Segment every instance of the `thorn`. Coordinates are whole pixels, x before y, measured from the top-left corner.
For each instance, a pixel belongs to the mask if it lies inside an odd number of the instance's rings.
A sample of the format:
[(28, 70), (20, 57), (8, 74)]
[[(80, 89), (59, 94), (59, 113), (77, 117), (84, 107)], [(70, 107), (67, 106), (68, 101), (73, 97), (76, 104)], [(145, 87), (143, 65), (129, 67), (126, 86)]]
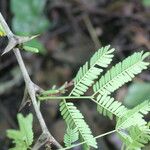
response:
[(33, 39), (38, 37), (39, 36), (41, 35), (39, 34), (32, 36), (29, 38)]
[(38, 35), (30, 36), (32, 37), (26, 36), (15, 36), (18, 40), (18, 44), (22, 44), (26, 42), (30, 41), (35, 38), (39, 36), (39, 33)]
[(31, 100), (26, 100), (25, 102), (21, 103), (21, 104), (18, 111), (19, 113), (27, 104), (28, 102), (30, 107), (31, 103)]
[(12, 49), (16, 47), (16, 45), (22, 44), (31, 40), (39, 36), (40, 34), (32, 36), (31, 37), (25, 36), (19, 36), (15, 35), (9, 39), (8, 45), (6, 47), (1, 55), (1, 56), (7, 53), (12, 50)]
[(1, 55), (1, 56), (7, 53), (13, 49), (17, 44), (15, 40), (14, 39), (10, 39), (8, 44)]
[(26, 104), (31, 102), (32, 101), (28, 99), (29, 97), (27, 90), (27, 88), (25, 86), (24, 94), (23, 98), (18, 111), (19, 113), (26, 105)]
[(6, 53), (4, 52), (0, 55), (2, 56)]
[(40, 87), (34, 83), (33, 84), (34, 88), (37, 94), (38, 94), (42, 92), (44, 92), (44, 90)]

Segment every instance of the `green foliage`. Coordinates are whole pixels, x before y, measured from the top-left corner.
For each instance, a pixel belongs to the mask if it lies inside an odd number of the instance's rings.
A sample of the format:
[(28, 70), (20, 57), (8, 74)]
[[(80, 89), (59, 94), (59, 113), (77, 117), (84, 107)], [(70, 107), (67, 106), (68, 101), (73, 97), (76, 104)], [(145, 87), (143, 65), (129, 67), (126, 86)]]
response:
[[(150, 109), (149, 105), (149, 101), (146, 101), (133, 109), (128, 109), (120, 102), (116, 101), (108, 95), (110, 94), (126, 83), (130, 81), (139, 73), (144, 69), (146, 69), (149, 63), (143, 60), (150, 55), (149, 51), (145, 53), (141, 52), (138, 52), (128, 57), (114, 66), (103, 75), (93, 86), (93, 95), (89, 98), (97, 104), (97, 110), (102, 114), (109, 117), (111, 119), (116, 116), (117, 125), (116, 123), (116, 129), (124, 143), (129, 145), (132, 147), (140, 146), (134, 143), (147, 143), (142, 139), (141, 141), (138, 139), (132, 142), (130, 141), (135, 135), (135, 131), (143, 131), (139, 127), (146, 126), (146, 122), (143, 118), (143, 115), (147, 114)], [(103, 70), (103, 68), (107, 67), (111, 61), (113, 56), (112, 53), (115, 49), (109, 49), (110, 46), (103, 47), (96, 52), (90, 60), (90, 62), (86, 62), (84, 66), (80, 68), (74, 80), (74, 86), (73, 90), (69, 93), (68, 99), (72, 95), (78, 98), (82, 98), (82, 96), (95, 81)], [(84, 120), (83, 116), (80, 112), (74, 105), (73, 103), (67, 102), (63, 100), (60, 105), (60, 111), (68, 126), (72, 128), (72, 129), (76, 128), (78, 130), (80, 138), (87, 143), (85, 149), (89, 149), (89, 145), (95, 147), (97, 146), (92, 134), (88, 126)], [(132, 126), (137, 126), (139, 128), (133, 131)], [(143, 138), (145, 139), (145, 132), (143, 132)], [(127, 133), (131, 132), (130, 135), (126, 135), (126, 131)]]
[[(89, 62), (86, 62), (79, 70), (74, 80), (74, 86), (72, 90), (68, 96), (60, 96), (52, 97), (48, 95), (54, 92), (52, 91), (45, 91), (40, 95), (39, 100), (51, 99), (54, 98), (63, 99), (60, 104), (60, 108), (61, 114), (66, 123), (69, 128), (66, 133), (64, 138), (65, 143), (68, 148), (63, 149), (68, 149), (76, 146), (77, 145), (84, 144), (83, 150), (88, 150), (92, 147), (97, 148), (96, 138), (101, 136), (94, 137), (82, 114), (72, 102), (67, 102), (66, 99), (90, 99), (97, 104), (97, 111), (103, 115), (103, 116), (107, 116), (111, 119), (116, 118), (116, 130), (122, 140), (126, 145), (127, 148), (131, 149), (135, 149), (143, 147), (145, 143), (149, 142), (149, 131), (147, 123), (144, 119), (144, 115), (146, 115), (150, 110), (150, 101), (145, 101), (139, 105), (132, 109), (126, 108), (122, 103), (115, 100), (109, 95), (113, 92), (126, 83), (132, 80), (137, 74), (141, 73), (142, 70), (147, 69), (149, 62), (145, 61), (145, 60), (150, 54), (149, 52), (143, 53), (145, 52), (137, 52), (127, 58), (121, 62), (118, 63), (109, 70), (96, 82), (95, 81), (99, 76), (112, 60), (113, 54), (114, 49), (110, 49), (109, 45), (98, 50), (92, 57)], [(85, 93), (93, 84), (93, 94), (90, 96), (83, 96)], [(80, 143), (72, 145), (74, 141), (78, 140), (77, 136), (78, 132)]]
[[(12, 27), (16, 34), (21, 35), (27, 36), (32, 35), (39, 34), (47, 30), (49, 23), (45, 16), (43, 14), (46, 1), (47, 0), (11, 0), (11, 10), (14, 16), (13, 15), (12, 23)], [(45, 49), (40, 41), (36, 39), (32, 40), (32, 41), (25, 43), (25, 46), (30, 46), (39, 49), (40, 53), (44, 54), (45, 53)]]
[(33, 133), (32, 126), (33, 118), (32, 114), (27, 115), (29, 116), (23, 117), (23, 115), (22, 114), (18, 114), (17, 117), (19, 126), (19, 130), (17, 130), (11, 129), (7, 130), (7, 137), (13, 140), (13, 142), (15, 145), (15, 147), (13, 148), (10, 149), (12, 150), (27, 150), (32, 145), (33, 139)]
[(148, 126), (144, 125), (146, 126), (131, 126), (128, 131), (128, 134), (125, 135), (127, 136), (121, 137), (126, 145), (126, 149), (131, 150), (138, 150), (144, 147), (150, 140), (150, 128), (149, 130)]
[(79, 134), (77, 128), (72, 129), (69, 127), (68, 126), (66, 134), (64, 136), (64, 142), (66, 147), (70, 147), (72, 144), (72, 143), (76, 142), (79, 138)]
[(46, 1), (46, 0), (26, 0), (11, 0), (11, 10), (14, 15), (12, 22), (12, 27), (17, 34), (25, 35), (34, 34), (38, 34), (44, 32), (47, 28), (49, 24), (47, 19), (45, 17), (43, 13)]
[(40, 51), (36, 48), (28, 46), (23, 46), (23, 49), (30, 52), (37, 53)]
[(96, 80), (100, 74), (103, 70), (103, 68), (106, 68), (111, 61), (113, 56), (112, 53), (114, 51), (113, 47), (111, 50), (109, 45), (105, 47), (103, 47), (96, 52), (92, 57), (89, 62), (86, 62), (84, 66), (80, 68), (74, 80), (74, 84), (75, 84), (74, 88), (71, 93), (70, 95), (74, 95), (76, 96), (83, 95), (87, 90), (94, 82), (95, 78)]
[[(64, 137), (64, 142), (67, 147), (72, 147), (77, 146), (72, 144), (78, 140), (83, 141), (77, 145), (84, 144), (83, 147), (84, 150), (89, 150), (90, 147), (97, 148), (96, 138), (103, 137), (101, 136), (94, 137), (82, 114), (72, 102), (67, 102), (66, 99), (73, 98), (88, 98), (97, 104), (97, 109), (102, 115), (107, 116), (111, 119), (116, 118), (116, 129), (112, 131), (108, 132), (110, 134), (116, 131), (126, 146), (127, 149), (138, 150), (142, 148), (146, 144), (150, 141), (150, 132), (149, 123), (145, 122), (144, 115), (147, 115), (150, 110), (150, 100), (146, 100), (142, 103), (132, 109), (129, 109), (122, 105), (122, 103), (117, 101), (110, 97), (110, 94), (126, 83), (132, 80), (137, 74), (141, 73), (142, 70), (147, 69), (149, 62), (144, 61), (150, 54), (149, 52), (138, 52), (128, 57), (114, 66), (109, 70), (95, 83), (95, 81), (112, 60), (113, 54), (114, 49), (110, 49), (109, 45), (98, 50), (92, 57), (89, 62), (87, 62), (80, 69), (74, 79), (74, 87), (68, 96), (60, 96), (59, 99), (63, 99), (60, 104), (60, 110), (64, 120), (65, 120), (68, 127), (67, 132)], [(15, 16), (13, 19), (13, 28), (18, 34), (22, 33), (26, 35), (26, 33), (30, 33), (35, 34), (44, 30), (47, 23), (46, 19), (42, 16), (42, 12), (45, 4), (45, 0), (41, 1), (42, 0), (25, 0), (21, 1), (13, 0), (11, 2), (11, 9)], [(15, 130), (11, 129), (7, 130), (7, 136), (12, 139), (15, 146), (12, 150), (25, 150), (29, 149), (33, 142), (33, 134), (32, 127), (33, 117), (31, 113), (25, 118), (22, 114), (18, 114), (17, 119), (18, 117), (19, 130)], [(62, 90), (64, 94), (66, 86), (65, 85), (57, 90), (49, 90), (42, 93), (37, 97), (42, 99), (42, 96), (48, 98), (47, 94), (58, 94)], [(29, 43), (29, 45), (23, 45), (23, 49), (34, 52), (38, 52), (38, 49), (31, 47)], [(93, 94), (90, 96), (82, 96), (93, 84)], [(0, 34), (3, 36), (5, 33), (2, 27), (0, 25)], [(23, 22), (25, 20), (24, 26), (22, 26)], [(24, 9), (21, 11), (22, 5)], [(32, 23), (33, 28), (30, 27)], [(57, 98), (57, 96), (50, 98)], [(104, 136), (109, 134), (105, 133)]]
[(110, 98), (112, 97), (106, 95), (105, 93), (101, 98), (101, 95), (98, 95), (97, 98), (97, 104), (98, 102), (97, 108), (98, 112), (99, 112), (105, 116), (107, 116), (111, 119), (113, 119), (113, 115), (114, 116), (118, 118), (122, 117), (127, 111), (127, 108), (126, 107), (121, 104), (123, 103), (114, 100), (114, 98)]
[(130, 110), (128, 110), (124, 116), (118, 119), (116, 127), (119, 128), (127, 128), (134, 125), (145, 125), (146, 123), (147, 122), (143, 119), (144, 115), (148, 114), (148, 113), (150, 110), (150, 101), (144, 101), (144, 102), (140, 104), (134, 108)]
[(149, 52), (146, 53), (140, 52), (135, 53), (121, 62), (120, 62), (114, 66), (109, 70), (108, 70), (106, 74), (99, 79), (100, 80), (96, 82), (93, 87), (94, 94), (95, 96), (98, 92), (99, 93), (102, 95), (108, 93), (106, 94), (111, 94), (109, 93), (113, 92), (124, 84), (132, 80), (133, 76), (134, 78), (139, 72), (140, 74), (143, 69), (146, 69), (149, 64), (149, 63), (144, 61), (145, 58), (150, 54)]
[(78, 130), (80, 138), (83, 140), (81, 141), (86, 141), (86, 144), (85, 145), (86, 149), (89, 149), (89, 145), (90, 146), (97, 148), (97, 145), (96, 140), (95, 140), (89, 127), (84, 120), (84, 118), (82, 114), (80, 112), (74, 105), (74, 104), (70, 102), (66, 102), (64, 99), (60, 104), (60, 108), (61, 114), (69, 127), (73, 129), (76, 128)]
[(126, 148), (130, 150), (130, 149), (135, 150), (137, 150), (141, 148), (150, 141), (150, 130), (149, 126), (148, 126), (146, 121), (143, 119), (144, 115), (148, 114), (148, 113), (150, 110), (150, 101), (145, 101), (133, 109), (129, 110), (124, 116), (117, 121), (116, 129), (118, 129), (118, 133), (123, 142), (126, 144)]
[[(103, 68), (106, 68), (111, 61), (113, 56), (112, 53), (114, 50), (115, 49), (110, 49), (110, 46), (105, 46), (107, 47), (103, 47), (96, 52), (92, 57), (89, 62), (86, 62), (84, 66), (80, 68), (74, 80), (75, 85), (73, 89), (69, 95), (73, 95), (78, 96), (83, 95), (87, 90), (94, 82), (95, 78), (96, 80), (100, 74), (103, 70)], [(86, 146), (85, 144), (84, 148), (89, 149), (89, 146), (97, 147), (97, 145), (95, 139), (91, 139), (93, 138), (93, 136), (81, 113), (77, 109), (74, 105), (73, 103), (66, 103), (65, 101), (61, 102), (63, 103), (62, 106), (68, 106), (66, 107), (60, 107), (61, 113), (63, 117), (66, 121), (67, 125), (71, 126), (69, 121), (73, 122), (72, 120), (74, 120), (74, 123), (77, 122), (78, 122), (78, 124), (74, 126), (78, 129), (81, 141), (86, 141)], [(74, 108), (75, 108), (73, 111), (71, 110)], [(62, 112), (64, 111), (65, 113)], [(66, 117), (67, 114), (67, 119)], [(87, 140), (90, 139), (92, 140)]]
[(6, 34), (1, 24), (0, 25), (0, 37), (3, 36), (7, 35)]
[(142, 0), (143, 5), (147, 7), (149, 7), (150, 5), (150, 0)]
[(38, 49), (39, 52), (43, 54), (45, 54), (45, 49), (43, 45), (44, 44), (42, 44), (36, 39), (32, 39), (31, 41), (24, 43), (24, 46), (34, 47), (34, 48)]
[(130, 108), (132, 108), (137, 105), (143, 102), (143, 100), (150, 99), (150, 83), (145, 83), (138, 82), (131, 84), (129, 87), (128, 92), (125, 97), (124, 101), (123, 101), (126, 106)]

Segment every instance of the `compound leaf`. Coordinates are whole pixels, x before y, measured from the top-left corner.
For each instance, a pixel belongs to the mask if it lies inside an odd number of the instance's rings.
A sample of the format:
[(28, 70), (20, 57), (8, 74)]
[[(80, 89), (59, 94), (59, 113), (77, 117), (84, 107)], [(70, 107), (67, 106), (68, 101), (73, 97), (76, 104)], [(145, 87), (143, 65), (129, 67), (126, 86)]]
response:
[(66, 147), (70, 147), (72, 144), (72, 143), (76, 142), (79, 138), (79, 134), (77, 128), (72, 129), (68, 126), (66, 134), (64, 136), (64, 142)]
[(121, 62), (120, 62), (114, 66), (109, 70), (107, 71), (105, 75), (100, 78), (93, 86), (94, 95), (96, 95), (98, 93), (102, 95), (108, 93), (106, 94), (110, 94), (126, 83), (132, 80), (133, 77), (134, 79), (134, 76), (140, 73), (144, 69), (146, 69), (149, 64), (149, 63), (144, 61), (145, 58), (150, 55), (150, 53), (148, 52), (144, 53), (142, 52), (144, 51), (135, 53), (127, 58)]
[(65, 120), (67, 125), (71, 128), (73, 129), (76, 128), (78, 130), (80, 138), (82, 141), (86, 141), (86, 144), (83, 145), (85, 146), (87, 150), (88, 148), (89, 150), (90, 146), (97, 148), (97, 145), (96, 140), (95, 140), (89, 127), (86, 123), (83, 116), (80, 112), (74, 105), (74, 104), (70, 102), (66, 102), (64, 99), (60, 104), (60, 108), (61, 114), (62, 115), (64, 120)]
[(113, 115), (114, 117), (115, 115), (116, 119), (121, 117), (126, 113), (128, 109), (124, 106), (123, 106), (121, 102), (115, 101), (113, 97), (112, 99), (109, 95), (108, 97), (106, 94), (101, 97), (101, 95), (98, 95), (96, 100), (95, 100), (97, 104), (97, 108), (98, 112), (104, 115), (104, 116), (108, 116), (111, 119), (113, 119)]
[(89, 62), (86, 62), (79, 70), (75, 78), (74, 79), (74, 85), (75, 85), (73, 89), (70, 94), (71, 95), (80, 96), (78, 95), (83, 95), (94, 82), (95, 78), (96, 80), (100, 74), (103, 70), (103, 68), (106, 68), (112, 60), (113, 54), (112, 56), (112, 52), (115, 50), (112, 48), (109, 47), (111, 46), (105, 46), (98, 50), (92, 57)]
[(24, 118), (22, 114), (18, 114), (17, 117), (19, 125), (19, 130), (9, 129), (7, 131), (7, 136), (13, 140), (13, 143), (15, 143), (15, 147), (11, 149), (16, 149), (14, 150), (21, 148), (19, 149), (23, 149), (27, 150), (29, 148), (33, 141), (33, 133), (32, 126), (33, 118), (32, 114), (29, 114), (29, 115), (25, 117)]

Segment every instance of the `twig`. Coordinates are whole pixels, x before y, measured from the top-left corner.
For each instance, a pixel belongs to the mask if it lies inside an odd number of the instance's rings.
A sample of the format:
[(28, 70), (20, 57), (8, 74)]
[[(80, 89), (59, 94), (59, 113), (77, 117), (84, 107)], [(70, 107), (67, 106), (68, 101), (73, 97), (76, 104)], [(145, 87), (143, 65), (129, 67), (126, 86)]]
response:
[(46, 143), (47, 139), (47, 135), (43, 133), (43, 135), (42, 133), (33, 147), (32, 150), (36, 150), (40, 148), (40, 147)]
[(28, 102), (32, 102), (31, 101), (29, 98), (28, 92), (26, 86), (25, 88), (23, 98), (18, 111), (19, 113), (23, 108), (24, 107), (25, 107)]
[(58, 99), (56, 100), (69, 99), (90, 99), (94, 98), (91, 96), (78, 96), (80, 97), (74, 96), (40, 96), (37, 98), (41, 101), (48, 100), (52, 100), (56, 99), (54, 100)]
[[(83, 141), (83, 142), (76, 144), (72, 145), (69, 147), (63, 148), (59, 150), (68, 150), (75, 147), (79, 146), (86, 143), (88, 141)], [(103, 134), (97, 135), (99, 136), (94, 137), (94, 139), (97, 139), (105, 136), (116, 132), (117, 130), (116, 129), (111, 131), (110, 131)]]
[(88, 15), (86, 13), (83, 18), (84, 21), (87, 28), (94, 43), (96, 48), (102, 47), (101, 46), (101, 44), (99, 40), (95, 30)]
[[(63, 147), (54, 139), (54, 138), (48, 130), (47, 126), (46, 125), (44, 120), (37, 103), (36, 98), (36, 92), (34, 83), (32, 82), (27, 71), (24, 63), (22, 57), (18, 48), (13, 48), (13, 52), (14, 52), (16, 57), (21, 70), (23, 75), (26, 86), (27, 89), (30, 97), (32, 101), (33, 105), (34, 108), (38, 119), (44, 135), (47, 135), (47, 139), (45, 140), (49, 140), (52, 143), (59, 148)], [(3, 17), (1, 13), (0, 14), (0, 22), (5, 31), (7, 35), (8, 39), (13, 39), (13, 37), (15, 41), (14, 35), (8, 26)]]

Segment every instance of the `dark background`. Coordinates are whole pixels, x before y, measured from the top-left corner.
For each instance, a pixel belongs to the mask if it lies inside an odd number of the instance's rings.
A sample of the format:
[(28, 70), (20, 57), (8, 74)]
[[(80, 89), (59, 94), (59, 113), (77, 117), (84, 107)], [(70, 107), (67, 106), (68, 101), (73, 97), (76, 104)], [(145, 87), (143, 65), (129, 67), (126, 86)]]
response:
[[(52, 88), (53, 85), (60, 86), (66, 81), (71, 81), (81, 65), (85, 63), (99, 47), (104, 46), (109, 44), (116, 49), (114, 59), (111, 66), (137, 51), (144, 50), (150, 51), (150, 5), (141, 0), (61, 0), (47, 0), (41, 14), (44, 16), (48, 22), (43, 29), (29, 33), (35, 34), (40, 33), (39, 41), (44, 47), (39, 54), (32, 54), (28, 52), (21, 52), (33, 82), (45, 89)], [(24, 82), (15, 57), (13, 53), (11, 52), (1, 57), (0, 55), (0, 150), (7, 150), (10, 145), (10, 141), (6, 136), (6, 130), (10, 128), (17, 128), (17, 122), (16, 118), (23, 95), (24, 91)], [(150, 89), (150, 80), (149, 69), (136, 77), (132, 83), (127, 84), (118, 90), (114, 95), (116, 99), (125, 103), (128, 107), (132, 107), (141, 102), (145, 97), (150, 97), (149, 91)], [(96, 105), (89, 101), (80, 100), (76, 100), (75, 104), (83, 113), (87, 122), (91, 128), (95, 136), (114, 129), (115, 125), (115, 121), (111, 121), (96, 112)], [(41, 110), (49, 129), (57, 140), (62, 143), (65, 130), (65, 124), (61, 117), (59, 110), (59, 101), (51, 101), (42, 103)], [(0, 0), (0, 10), (3, 15), (14, 32), (17, 32), (13, 24), (13, 19), (15, 15), (11, 8), (12, 8), (11, 0)], [(100, 149), (107, 150), (120, 149), (121, 142), (115, 134), (114, 134), (98, 140)], [(140, 92), (143, 97), (141, 97), (140, 102), (132, 101), (125, 101), (127, 95), (134, 96), (132, 89), (129, 94), (128, 87), (132, 87)], [(41, 131), (35, 116), (34, 118), (34, 124), (35, 140), (40, 135)], [(0, 40), (0, 52), (1, 54), (7, 43), (7, 38), (3, 36)], [(16, 6), (16, 10), (24, 12), (23, 22), (20, 19), (20, 24), (24, 24), (27, 13), (25, 10), (25, 6), (23, 2), (20, 10)], [(21, 110), (21, 113), (26, 114), (30, 112), (34, 112), (32, 105), (31, 106), (27, 106)], [(36, 24), (30, 24), (28, 31), (31, 27), (36, 29)], [(93, 39), (90, 33), (97, 36)], [(38, 24), (42, 21), (39, 17)], [(146, 90), (147, 88), (147, 92), (143, 94)]]

